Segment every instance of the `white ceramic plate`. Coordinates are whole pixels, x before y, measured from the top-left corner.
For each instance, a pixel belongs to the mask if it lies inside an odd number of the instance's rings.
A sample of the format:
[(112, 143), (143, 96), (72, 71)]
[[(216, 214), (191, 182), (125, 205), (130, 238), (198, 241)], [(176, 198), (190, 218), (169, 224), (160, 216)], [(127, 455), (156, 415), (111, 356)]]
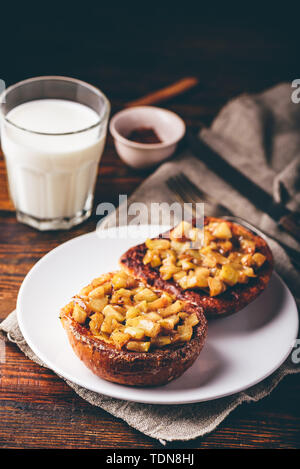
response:
[[(287, 287), (278, 275), (274, 274), (266, 291), (255, 301), (235, 315), (218, 320), (210, 321), (207, 341), (201, 354), (192, 367), (176, 380), (165, 386), (154, 388), (133, 388), (108, 382), (93, 375), (77, 357), (70, 346), (59, 319), (59, 311), (80, 288), (102, 273), (118, 268), (118, 260), (121, 254), (130, 247), (145, 240), (149, 227), (143, 226), (136, 238), (136, 227), (122, 228), (110, 231), (110, 236), (102, 240), (94, 232), (78, 237), (63, 244), (46, 255), (33, 267), (24, 280), (18, 296), (17, 309), (19, 324), (25, 339), (36, 354), (53, 370), (64, 377), (90, 390), (113, 397), (138, 402), (164, 404), (179, 404), (216, 399), (245, 389), (257, 383), (269, 375), (280, 366), (289, 354), (298, 330), (298, 317), (296, 305), (292, 295)], [(157, 226), (151, 234), (158, 234)]]

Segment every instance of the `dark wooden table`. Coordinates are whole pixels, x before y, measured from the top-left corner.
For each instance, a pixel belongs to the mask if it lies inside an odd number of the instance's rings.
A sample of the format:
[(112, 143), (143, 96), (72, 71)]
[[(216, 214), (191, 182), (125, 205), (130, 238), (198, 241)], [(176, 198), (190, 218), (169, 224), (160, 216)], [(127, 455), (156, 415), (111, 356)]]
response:
[[(125, 6), (119, 16), (112, 9), (100, 7), (71, 20), (63, 10), (58, 16), (37, 19), (29, 15), (25, 22), (22, 16), (14, 18), (13, 29), (19, 33), (11, 37), (9, 46), (3, 49), (1, 78), (10, 84), (30, 76), (52, 74), (78, 77), (100, 87), (110, 99), (114, 108), (119, 108), (128, 100), (136, 98), (185, 76), (196, 75), (201, 81), (197, 89), (164, 104), (179, 113), (190, 127), (196, 129), (200, 121), (208, 124), (227, 100), (243, 92), (257, 92), (278, 82), (297, 78), (298, 63), (297, 42), (289, 29), (283, 28), (280, 16), (271, 21), (256, 15), (232, 17), (229, 13), (222, 20), (212, 11), (205, 15), (182, 12), (181, 9), (153, 9), (146, 16), (142, 11), (129, 12)], [(80, 398), (55, 374), (36, 365), (27, 359), (14, 344), (5, 344), (5, 355), (1, 352), (0, 447), (8, 448), (161, 448), (161, 444), (128, 427), (125, 423), (90, 405)], [(211, 434), (188, 443), (177, 442), (166, 446), (172, 448), (295, 448), (300, 447), (300, 409), (299, 405), (300, 375), (287, 377), (270, 396), (257, 403), (244, 405), (236, 410)], [(15, 214), (7, 193), (5, 167), (2, 156), (0, 166), (0, 319), (4, 319), (15, 307), (18, 290), (25, 275), (43, 255), (64, 241), (94, 229), (98, 218), (94, 216), (82, 225), (66, 232), (40, 232), (16, 222)], [(119, 193), (130, 194), (148, 174), (132, 171), (120, 161), (109, 138), (100, 166), (95, 201), (117, 202)]]

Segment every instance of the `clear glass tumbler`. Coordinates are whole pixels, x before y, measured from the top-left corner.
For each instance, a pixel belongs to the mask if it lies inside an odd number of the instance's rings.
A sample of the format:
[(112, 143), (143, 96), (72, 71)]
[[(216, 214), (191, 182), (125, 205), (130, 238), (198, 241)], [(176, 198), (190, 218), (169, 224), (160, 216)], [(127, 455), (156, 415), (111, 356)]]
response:
[(1, 133), (1, 143), (5, 158), (7, 170), (10, 194), (16, 209), (17, 220), (41, 230), (68, 229), (82, 222), (91, 215), (98, 166), (104, 147), (110, 108), (109, 101), (101, 91), (89, 84), (72, 78), (53, 76), (46, 76), (29, 79), (18, 83), (8, 88), (0, 97)]

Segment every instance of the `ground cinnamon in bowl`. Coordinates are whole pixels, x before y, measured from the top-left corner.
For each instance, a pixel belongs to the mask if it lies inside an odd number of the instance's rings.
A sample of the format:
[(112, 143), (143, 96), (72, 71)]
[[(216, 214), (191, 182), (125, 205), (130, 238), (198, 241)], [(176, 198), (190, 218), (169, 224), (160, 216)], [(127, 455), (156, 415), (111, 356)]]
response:
[(162, 141), (158, 136), (154, 129), (150, 127), (139, 127), (137, 128), (132, 130), (128, 136), (126, 138), (130, 140), (138, 143), (149, 144), (161, 143)]

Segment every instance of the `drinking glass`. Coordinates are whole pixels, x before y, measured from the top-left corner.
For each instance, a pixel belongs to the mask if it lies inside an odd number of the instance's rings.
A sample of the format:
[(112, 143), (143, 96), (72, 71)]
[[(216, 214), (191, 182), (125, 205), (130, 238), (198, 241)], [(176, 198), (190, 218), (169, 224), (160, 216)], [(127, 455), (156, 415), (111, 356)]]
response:
[[(76, 79), (56, 76), (46, 76), (25, 80), (8, 88), (0, 96), (1, 142), (6, 164), (10, 195), (15, 206), (17, 219), (40, 230), (68, 229), (86, 220), (91, 214), (98, 166), (105, 143), (110, 106), (108, 99), (100, 90), (91, 85)], [(37, 112), (41, 112), (42, 107), (47, 102), (39, 100), (51, 100), (52, 113), (49, 117), (49, 128), (40, 131), (38, 123), (34, 129), (31, 120), (34, 105)], [(12, 117), (18, 109), (23, 110), (18, 122)], [(95, 116), (91, 124), (87, 125), (87, 115), (90, 111)], [(53, 133), (51, 130), (57, 119), (60, 123), (61, 127)], [(73, 119), (76, 124), (74, 128), (68, 126)], [(25, 111), (31, 107), (31, 114), (27, 116)], [(15, 108), (26, 103), (27, 107)], [(40, 118), (35, 113), (36, 122)]]

